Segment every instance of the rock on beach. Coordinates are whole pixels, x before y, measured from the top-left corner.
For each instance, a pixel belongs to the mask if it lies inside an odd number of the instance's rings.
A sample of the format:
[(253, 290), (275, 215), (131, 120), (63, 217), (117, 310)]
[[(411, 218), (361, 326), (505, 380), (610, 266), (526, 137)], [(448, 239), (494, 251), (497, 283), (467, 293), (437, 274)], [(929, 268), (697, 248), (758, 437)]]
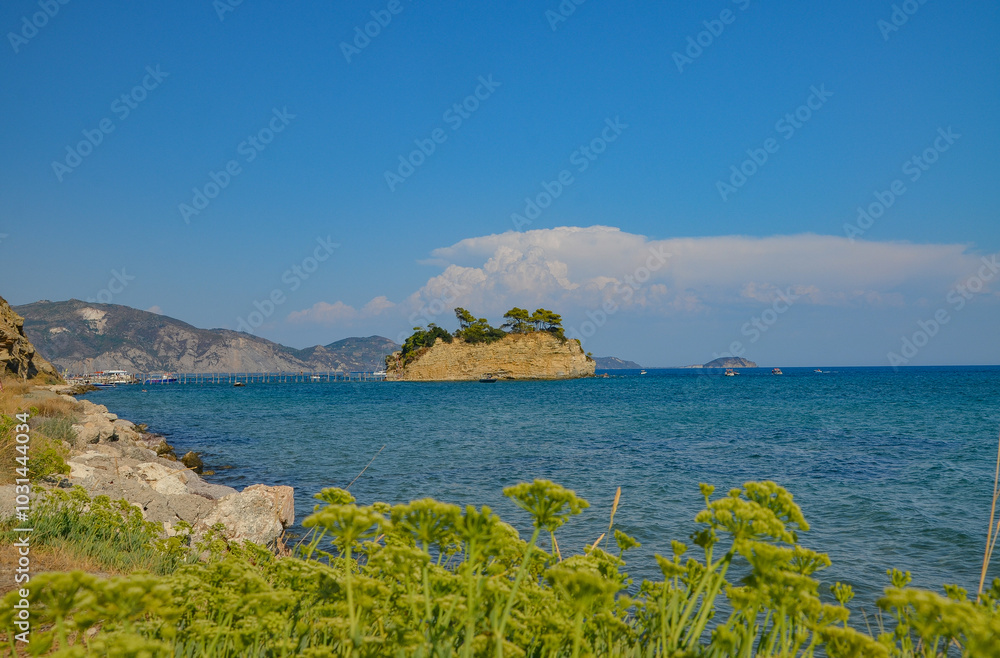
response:
[[(157, 450), (163, 443), (162, 437), (139, 432), (132, 422), (119, 418), (106, 407), (87, 400), (75, 400), (79, 421), (72, 426), (75, 436), (70, 448), (68, 483), (82, 486), (91, 496), (106, 495), (114, 500), (123, 499), (140, 508), (145, 519), (162, 524), (168, 536), (175, 534), (175, 527), (181, 520), (193, 526), (192, 537), (199, 538), (220, 522), (226, 528), (222, 534), (229, 540), (240, 541), (248, 540), (278, 550), (285, 530), (294, 523), (293, 488), (286, 486), (251, 485), (240, 491), (230, 487), (207, 482), (182, 462), (158, 456)], [(38, 395), (56, 395), (67, 387), (53, 386), (47, 391), (39, 390)]]

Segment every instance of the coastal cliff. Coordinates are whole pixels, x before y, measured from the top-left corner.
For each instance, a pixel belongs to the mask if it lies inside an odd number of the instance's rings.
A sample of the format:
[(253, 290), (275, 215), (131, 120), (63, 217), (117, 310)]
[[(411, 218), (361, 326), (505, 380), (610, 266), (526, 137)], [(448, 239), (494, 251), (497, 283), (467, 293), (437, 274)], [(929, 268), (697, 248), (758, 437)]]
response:
[(388, 358), (387, 379), (417, 381), (460, 381), (477, 380), (487, 373), (501, 379), (566, 379), (593, 376), (596, 362), (587, 357), (579, 343), (574, 340), (565, 340), (546, 332), (533, 332), (525, 334), (511, 334), (498, 341), (487, 343), (469, 343), (459, 338), (449, 344), (439, 339), (430, 347), (421, 349), (416, 356), (404, 365), (399, 365), (399, 351)]
[(23, 318), (13, 310), (6, 300), (0, 297), (0, 372), (5, 372), (24, 379), (30, 379), (40, 375), (46, 376), (55, 381), (62, 381), (61, 377), (51, 363), (38, 354), (24, 332), (23, 326), (24, 322)]

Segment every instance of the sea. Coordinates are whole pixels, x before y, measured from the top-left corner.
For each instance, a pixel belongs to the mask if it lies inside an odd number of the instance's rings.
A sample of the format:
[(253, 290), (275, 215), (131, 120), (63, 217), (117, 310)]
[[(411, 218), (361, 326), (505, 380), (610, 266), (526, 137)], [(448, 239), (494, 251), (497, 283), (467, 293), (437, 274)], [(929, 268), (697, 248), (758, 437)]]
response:
[[(356, 382), (251, 383), (239, 389), (227, 384), (131, 385), (88, 393), (87, 398), (164, 436), (177, 452), (198, 451), (213, 474), (205, 479), (239, 488), (256, 483), (295, 487), (296, 535), (316, 502), (311, 496), (326, 486), (348, 487), (362, 505), (378, 501), (396, 504), (428, 496), (460, 505), (487, 505), (527, 537), (531, 531), (529, 517), (501, 494), (504, 486), (543, 477), (577, 491), (591, 506), (556, 533), (563, 555), (579, 551), (606, 531), (616, 488), (622, 491), (614, 525), (642, 543), (624, 556), (635, 583), (660, 576), (653, 554), (669, 555), (672, 538), (690, 544), (695, 515), (703, 506), (698, 483), (714, 484), (718, 496), (749, 481), (772, 480), (791, 491), (812, 528), (800, 534), (801, 544), (829, 555), (833, 565), (818, 574), (824, 588), (836, 581), (852, 584), (858, 605), (872, 612), (893, 568), (911, 571), (914, 585), (939, 590), (947, 582), (976, 592), (988, 527), (1000, 429), (1000, 367), (993, 367), (787, 368), (780, 377), (765, 369), (744, 369), (735, 377), (698, 369), (601, 370), (610, 376), (566, 381), (478, 383)], [(988, 577), (1000, 577), (1000, 555)]]

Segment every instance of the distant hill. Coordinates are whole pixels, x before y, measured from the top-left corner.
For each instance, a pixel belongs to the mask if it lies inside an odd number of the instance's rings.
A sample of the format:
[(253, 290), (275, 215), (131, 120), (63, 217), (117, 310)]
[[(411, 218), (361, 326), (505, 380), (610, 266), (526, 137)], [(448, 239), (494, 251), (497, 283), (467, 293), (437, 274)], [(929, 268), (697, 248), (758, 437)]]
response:
[(706, 368), (755, 368), (759, 366), (755, 362), (739, 357), (722, 357), (706, 363), (701, 367)]
[(634, 362), (625, 360), (615, 357), (593, 357), (596, 362), (596, 369), (642, 369), (642, 366)]
[(399, 345), (384, 337), (348, 338), (325, 345), (298, 350), (250, 334), (224, 329), (200, 329), (174, 318), (115, 304), (93, 304), (76, 300), (62, 302), (39, 302), (15, 307), (15, 311), (24, 317), (24, 332), (39, 352), (62, 370), (75, 373), (122, 368), (134, 372), (285, 372), (338, 370), (343, 371), (369, 371), (382, 367), (385, 355), (399, 349)]

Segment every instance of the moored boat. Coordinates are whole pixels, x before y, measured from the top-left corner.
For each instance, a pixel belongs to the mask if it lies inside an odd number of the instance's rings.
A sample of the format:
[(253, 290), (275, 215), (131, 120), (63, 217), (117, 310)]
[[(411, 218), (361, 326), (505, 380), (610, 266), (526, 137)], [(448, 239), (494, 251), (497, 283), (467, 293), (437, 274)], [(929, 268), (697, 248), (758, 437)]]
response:
[(177, 377), (169, 373), (164, 373), (166, 374), (151, 376), (144, 380), (144, 384), (162, 384), (177, 383)]

